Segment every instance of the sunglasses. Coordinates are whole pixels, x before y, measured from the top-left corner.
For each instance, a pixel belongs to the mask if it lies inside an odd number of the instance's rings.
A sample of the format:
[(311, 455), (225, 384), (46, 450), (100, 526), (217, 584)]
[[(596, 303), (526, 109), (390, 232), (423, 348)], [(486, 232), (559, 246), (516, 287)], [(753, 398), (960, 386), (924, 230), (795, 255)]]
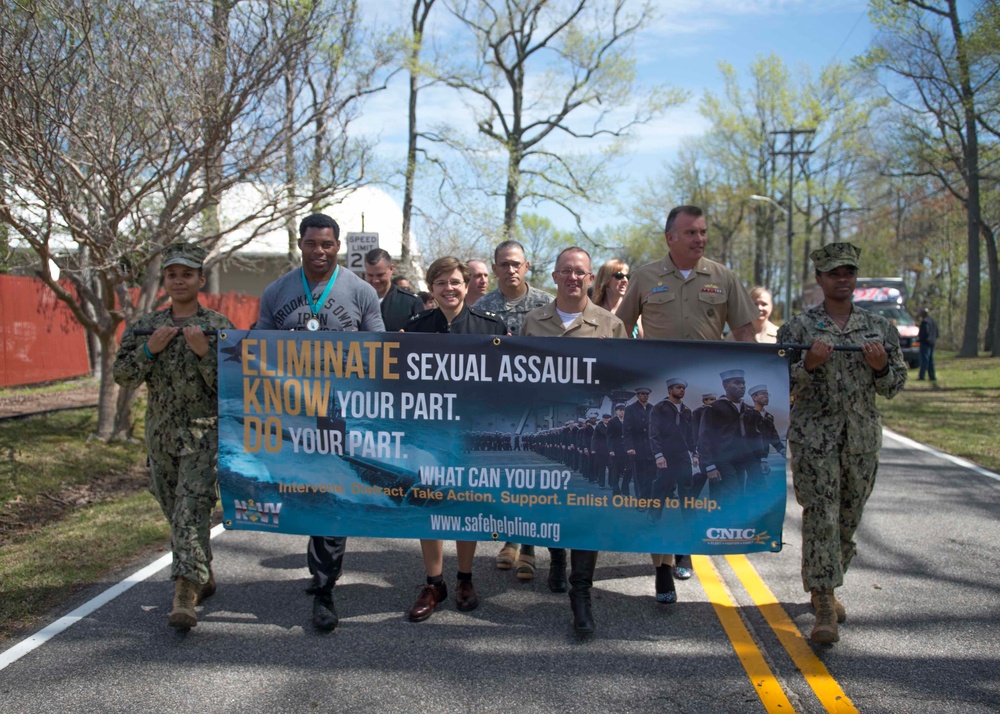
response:
[(612, 277), (618, 280), (629, 279), (629, 274), (620, 271), (612, 274)]

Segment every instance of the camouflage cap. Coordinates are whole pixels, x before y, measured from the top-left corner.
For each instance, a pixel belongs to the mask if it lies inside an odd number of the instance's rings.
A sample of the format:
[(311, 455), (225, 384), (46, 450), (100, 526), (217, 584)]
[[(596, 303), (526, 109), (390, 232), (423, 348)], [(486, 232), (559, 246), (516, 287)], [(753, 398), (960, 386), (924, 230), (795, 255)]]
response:
[(197, 269), (201, 269), (205, 258), (207, 254), (204, 249), (196, 245), (178, 241), (170, 244), (163, 249), (162, 254), (162, 267), (165, 268), (171, 265), (178, 264)]
[(811, 252), (810, 257), (814, 264), (815, 270), (822, 272), (827, 272), (844, 265), (858, 268), (861, 249), (849, 242), (838, 242), (826, 245)]

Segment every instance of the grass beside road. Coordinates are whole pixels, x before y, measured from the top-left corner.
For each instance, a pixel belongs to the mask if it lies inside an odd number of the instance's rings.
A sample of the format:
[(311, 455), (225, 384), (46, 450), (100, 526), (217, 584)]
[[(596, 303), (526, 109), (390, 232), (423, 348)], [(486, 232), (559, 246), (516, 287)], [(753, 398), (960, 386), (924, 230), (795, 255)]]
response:
[(962, 457), (993, 471), (1000, 472), (1000, 441), (996, 436), (1000, 430), (1000, 359), (986, 357), (958, 359), (953, 352), (935, 351), (937, 383), (917, 381), (918, 370), (912, 368), (904, 390), (892, 400), (878, 399), (884, 425), (892, 430), (952, 455)]
[(24, 628), (35, 625), (38, 619), (66, 602), (76, 592), (130, 562), (152, 547), (163, 549), (169, 541), (169, 529), (152, 496), (146, 490), (145, 449), (142, 444), (106, 443), (87, 439), (96, 426), (96, 409), (88, 408), (0, 422), (0, 642)]

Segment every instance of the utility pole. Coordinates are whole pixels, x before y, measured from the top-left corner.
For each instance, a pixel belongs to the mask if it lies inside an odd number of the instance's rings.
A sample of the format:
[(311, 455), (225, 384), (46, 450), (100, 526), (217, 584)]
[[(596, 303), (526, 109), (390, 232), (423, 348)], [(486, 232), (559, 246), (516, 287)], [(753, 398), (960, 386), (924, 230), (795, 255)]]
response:
[(793, 266), (792, 251), (794, 203), (793, 199), (794, 185), (794, 166), (795, 158), (799, 156), (808, 156), (815, 152), (796, 147), (796, 137), (802, 135), (815, 135), (815, 129), (798, 129), (792, 128), (787, 130), (771, 131), (771, 135), (787, 135), (786, 149), (779, 151), (775, 151), (774, 155), (789, 155), (789, 184), (787, 196), (788, 207), (787, 214), (786, 276), (785, 295), (785, 308), (787, 312), (783, 316), (786, 320), (792, 315), (792, 294)]

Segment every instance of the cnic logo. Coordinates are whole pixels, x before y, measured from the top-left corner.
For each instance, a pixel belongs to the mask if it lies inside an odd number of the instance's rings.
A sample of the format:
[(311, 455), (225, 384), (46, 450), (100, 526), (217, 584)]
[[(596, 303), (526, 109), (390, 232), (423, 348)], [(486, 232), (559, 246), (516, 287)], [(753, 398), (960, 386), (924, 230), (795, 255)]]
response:
[(765, 532), (758, 534), (754, 528), (709, 528), (706, 532), (705, 542), (713, 544), (760, 544), (765, 542), (769, 539), (769, 535)]
[(279, 527), (279, 517), (283, 503), (259, 503), (252, 499), (244, 501), (237, 499), (234, 502), (236, 514), (236, 521), (244, 521), (259, 525), (274, 527)]

